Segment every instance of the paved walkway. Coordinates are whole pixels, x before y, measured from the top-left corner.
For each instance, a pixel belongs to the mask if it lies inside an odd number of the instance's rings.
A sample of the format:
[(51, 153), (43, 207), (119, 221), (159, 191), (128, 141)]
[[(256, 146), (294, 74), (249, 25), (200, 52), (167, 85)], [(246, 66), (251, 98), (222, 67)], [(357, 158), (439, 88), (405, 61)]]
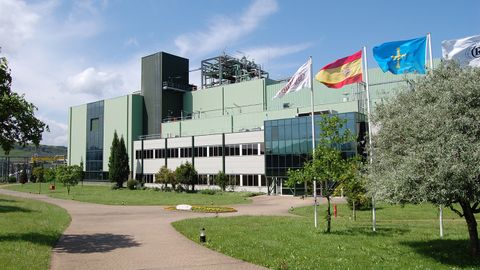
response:
[[(55, 199), (44, 195), (23, 193), (0, 189), (1, 194), (10, 195), (43, 201), (57, 205), (66, 209), (71, 216), (72, 221), (53, 250), (51, 269), (67, 269), (71, 270), (82, 269), (216, 269), (265, 269), (265, 268), (232, 258), (199, 245), (187, 239), (175, 230), (169, 223), (182, 219), (214, 215), (187, 212), (169, 211), (164, 210), (162, 206), (115, 206), (87, 203), (70, 200)], [(234, 206), (239, 212), (220, 215), (288, 215), (288, 210), (292, 207), (296, 207), (313, 203), (311, 198), (303, 200), (299, 198), (275, 196), (261, 196), (253, 198), (253, 204)]]

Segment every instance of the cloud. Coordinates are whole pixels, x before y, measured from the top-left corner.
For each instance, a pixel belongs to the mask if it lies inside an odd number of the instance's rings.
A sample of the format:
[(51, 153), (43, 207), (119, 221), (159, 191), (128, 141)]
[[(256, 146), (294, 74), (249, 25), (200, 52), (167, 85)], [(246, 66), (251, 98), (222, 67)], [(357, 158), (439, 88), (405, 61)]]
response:
[(40, 116), (39, 118), (49, 126), (50, 132), (45, 132), (43, 135), (42, 144), (51, 145), (57, 145), (66, 146), (68, 143), (68, 127), (66, 124), (50, 119)]
[(93, 67), (89, 67), (81, 72), (72, 76), (68, 77), (65, 87), (67, 91), (74, 93), (84, 93), (92, 95), (98, 97), (108, 96), (109, 93), (114, 93), (123, 87), (124, 84), (121, 76), (117, 73), (112, 72), (98, 71)]
[(37, 14), (23, 2), (14, 0), (2, 0), (0, 3), (0, 35), (2, 38), (0, 46), (2, 46), (4, 50), (13, 51), (18, 47), (22, 45), (34, 35), (35, 30), (35, 26), (41, 16)]
[(195, 58), (223, 48), (228, 45), (230, 45), (244, 36), (249, 34), (257, 28), (261, 21), (278, 10), (278, 3), (274, 0), (255, 0), (243, 14), (237, 20), (230, 17), (220, 16), (216, 16), (213, 20), (208, 23), (208, 29), (205, 31), (199, 31), (178, 36), (174, 41), (180, 55)]
[(313, 45), (309, 43), (303, 43), (301, 44), (292, 45), (276, 46), (272, 46), (253, 48), (242, 50), (249, 59), (253, 59), (257, 63), (263, 64), (267, 64), (271, 61), (277, 58), (288, 55), (303, 51)]
[(134, 37), (130, 37), (130, 39), (129, 37), (125, 43), (125, 46), (134, 46), (138, 47), (139, 45), (139, 44), (136, 38)]

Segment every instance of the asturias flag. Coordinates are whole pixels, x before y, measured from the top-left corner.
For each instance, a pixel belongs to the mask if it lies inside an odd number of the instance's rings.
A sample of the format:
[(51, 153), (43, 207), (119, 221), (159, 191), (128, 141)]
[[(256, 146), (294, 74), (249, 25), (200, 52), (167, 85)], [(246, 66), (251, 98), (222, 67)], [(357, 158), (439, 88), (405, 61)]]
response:
[(360, 50), (354, 54), (337, 60), (323, 67), (315, 76), (316, 80), (322, 83), (330, 88), (340, 88), (345, 85), (363, 81), (362, 80), (362, 51)]
[(425, 66), (426, 36), (421, 38), (418, 38), (409, 40), (397, 41), (384, 43), (373, 48), (373, 55), (380, 67), (384, 72), (389, 71), (394, 74), (401, 74), (415, 72), (422, 74), (425, 74)]

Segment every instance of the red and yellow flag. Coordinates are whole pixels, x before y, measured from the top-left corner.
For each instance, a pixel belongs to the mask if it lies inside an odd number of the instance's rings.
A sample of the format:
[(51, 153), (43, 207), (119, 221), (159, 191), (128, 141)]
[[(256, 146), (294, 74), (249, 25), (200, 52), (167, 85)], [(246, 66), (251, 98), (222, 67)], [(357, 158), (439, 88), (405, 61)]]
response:
[(315, 78), (320, 82), (330, 88), (340, 88), (345, 85), (363, 81), (362, 80), (362, 51), (360, 50), (354, 54), (337, 60), (336, 61), (325, 66), (316, 74)]

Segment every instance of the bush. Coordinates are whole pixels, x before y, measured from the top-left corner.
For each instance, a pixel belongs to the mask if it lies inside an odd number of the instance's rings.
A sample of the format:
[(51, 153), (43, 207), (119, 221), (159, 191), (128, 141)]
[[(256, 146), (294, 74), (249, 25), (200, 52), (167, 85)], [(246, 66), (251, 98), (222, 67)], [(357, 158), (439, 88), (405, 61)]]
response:
[(201, 189), (200, 194), (209, 195), (214, 195), (218, 193), (219, 192), (218, 190), (210, 189), (205, 189), (203, 190), (202, 191)]
[(127, 185), (128, 189), (133, 190), (140, 186), (139, 180), (138, 182), (136, 179), (130, 179), (127, 181)]
[(222, 191), (225, 191), (228, 183), (229, 182), (229, 178), (227, 177), (223, 171), (219, 171), (215, 177), (215, 183), (220, 187)]
[(8, 183), (16, 183), (17, 181), (16, 177), (12, 175), (13, 176), (9, 176), (8, 181)]
[(119, 189), (118, 185), (115, 183), (111, 185), (111, 190), (115, 190)]

